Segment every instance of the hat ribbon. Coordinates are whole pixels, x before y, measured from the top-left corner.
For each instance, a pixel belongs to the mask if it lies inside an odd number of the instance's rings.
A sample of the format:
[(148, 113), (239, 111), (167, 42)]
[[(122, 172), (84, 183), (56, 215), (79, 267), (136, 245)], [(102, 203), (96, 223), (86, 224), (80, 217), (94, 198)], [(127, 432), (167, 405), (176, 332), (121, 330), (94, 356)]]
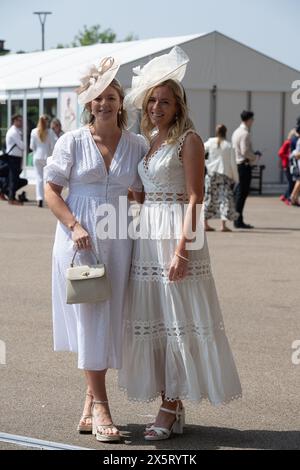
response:
[(88, 73), (81, 78), (80, 80), (82, 85), (81, 86), (80, 92), (82, 92), (86, 90), (91, 86), (95, 85), (96, 81), (101, 77), (110, 69), (111, 69), (114, 63), (115, 62), (113, 57), (106, 57), (101, 60), (101, 61), (97, 69), (96, 65), (92, 65), (89, 69)]

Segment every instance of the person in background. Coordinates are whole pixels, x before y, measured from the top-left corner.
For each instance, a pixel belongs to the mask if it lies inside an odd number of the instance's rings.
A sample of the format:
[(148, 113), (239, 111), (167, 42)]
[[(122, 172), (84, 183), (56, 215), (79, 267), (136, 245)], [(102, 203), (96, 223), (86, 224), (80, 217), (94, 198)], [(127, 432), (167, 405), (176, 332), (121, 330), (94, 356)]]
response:
[(258, 156), (262, 155), (258, 151), (254, 153), (252, 148), (250, 132), (254, 119), (254, 112), (244, 110), (241, 114), (241, 124), (234, 132), (232, 136), (232, 144), (235, 151), (237, 166), (238, 167), (239, 181), (235, 191), (236, 205), (236, 210), (238, 214), (238, 218), (234, 222), (235, 228), (250, 229), (254, 227), (245, 223), (243, 217), (243, 212), (246, 200), (250, 192), (251, 176), (251, 166), (255, 164)]
[(208, 159), (204, 162), (206, 163), (207, 173), (205, 179), (205, 198), (204, 202), (205, 218), (205, 231), (214, 231), (215, 229), (208, 225), (207, 220), (211, 218), (221, 218), (221, 232), (232, 232), (226, 225), (226, 220), (235, 220), (237, 216), (235, 209), (234, 198), (232, 186), (239, 181), (236, 161), (234, 151), (230, 143), (226, 139), (227, 129), (224, 124), (219, 124), (216, 129), (216, 137), (210, 138), (204, 144), (205, 152), (208, 152)]
[[(300, 184), (300, 137), (299, 137), (298, 137), (295, 150), (292, 151), (291, 156), (294, 160), (294, 164), (297, 166), (297, 170), (296, 175), (292, 177), (295, 183), (294, 186), (293, 190), (290, 197), (292, 206), (299, 206)], [(300, 135), (300, 125), (296, 128), (296, 132), (298, 136)]]
[(290, 205), (291, 203), (290, 199), (295, 183), (293, 180), (290, 169), (290, 164), (291, 146), (292, 140), (295, 134), (295, 130), (291, 130), (288, 135), (286, 140), (283, 143), (278, 152), (278, 156), (280, 157), (281, 161), (282, 168), (287, 180), (288, 185), (284, 195), (280, 195), (280, 200), (284, 202), (285, 204)]
[(53, 131), (55, 140), (59, 140), (57, 139), (62, 136), (64, 133), (62, 129), (62, 125), (59, 119), (58, 118), (54, 118), (51, 120), (50, 127), (52, 130)]
[(296, 146), (298, 139), (300, 136), (297, 132), (297, 128), (299, 128), (300, 126), (300, 116), (299, 116), (296, 121), (296, 126), (290, 131), (291, 135), (291, 152), (293, 152), (296, 148)]
[[(9, 155), (8, 156), (8, 204), (19, 206), (24, 204), (22, 200), (16, 200), (16, 192), (21, 186), (20, 185), (19, 176), (22, 171), (23, 152), (25, 148), (22, 132), (23, 120), (22, 115), (17, 114), (12, 117), (12, 125), (8, 130), (6, 134), (6, 151)], [(27, 179), (26, 182), (27, 185)]]
[(41, 115), (38, 121), (37, 127), (31, 131), (30, 143), (30, 147), (33, 152), (33, 162), (36, 174), (36, 194), (37, 206), (41, 208), (43, 207), (44, 193), (44, 168), (47, 162), (47, 159), (51, 154), (53, 150), (55, 141), (54, 140), (53, 132), (49, 130), (49, 118), (45, 115)]
[[(1, 167), (0, 176), (0, 200), (4, 201), (8, 201), (9, 191), (9, 174), (8, 163), (7, 163)], [(28, 180), (27, 179), (18, 177), (17, 182), (16, 191), (17, 191), (28, 184)], [(25, 190), (19, 195), (18, 196), (18, 200), (23, 203), (24, 202), (28, 202), (28, 201)]]

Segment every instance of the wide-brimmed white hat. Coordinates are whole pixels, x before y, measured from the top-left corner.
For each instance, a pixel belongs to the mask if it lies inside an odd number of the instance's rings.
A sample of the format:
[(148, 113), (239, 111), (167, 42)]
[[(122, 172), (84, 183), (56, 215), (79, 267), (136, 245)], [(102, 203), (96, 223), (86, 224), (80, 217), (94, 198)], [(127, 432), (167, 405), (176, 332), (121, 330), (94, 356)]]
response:
[(78, 95), (78, 102), (82, 105), (90, 102), (102, 93), (110, 84), (115, 77), (118, 71), (121, 64), (116, 58), (108, 56), (101, 59), (98, 67), (93, 64), (87, 67), (85, 71), (82, 74), (80, 78), (81, 85), (77, 91)]
[(181, 82), (185, 74), (188, 61), (189, 63), (189, 58), (185, 52), (179, 47), (175, 46), (169, 53), (156, 57), (148, 62), (142, 69), (140, 66), (134, 68), (133, 72), (137, 75), (132, 77), (132, 88), (126, 95), (124, 101), (124, 106), (126, 109), (130, 109), (134, 108), (141, 109), (144, 98), (148, 90), (158, 85), (166, 80), (171, 79)]

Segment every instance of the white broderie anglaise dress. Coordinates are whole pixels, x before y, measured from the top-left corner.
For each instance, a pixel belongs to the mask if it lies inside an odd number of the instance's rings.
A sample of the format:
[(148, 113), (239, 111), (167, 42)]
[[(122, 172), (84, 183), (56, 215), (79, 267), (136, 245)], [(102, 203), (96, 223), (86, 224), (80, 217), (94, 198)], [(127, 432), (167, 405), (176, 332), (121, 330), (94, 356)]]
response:
[(138, 170), (144, 186), (146, 197), (141, 213), (141, 226), (151, 228), (152, 239), (139, 239), (135, 241), (129, 286), (127, 311), (124, 328), (123, 368), (119, 372), (119, 386), (126, 390), (129, 399), (143, 401), (153, 400), (163, 391), (167, 399), (186, 399), (198, 401), (206, 397), (215, 405), (229, 402), (241, 396), (241, 386), (232, 354), (225, 332), (214, 281), (211, 272), (209, 255), (206, 238), (202, 249), (189, 252), (188, 276), (179, 282), (169, 282), (168, 277), (169, 266), (181, 235), (181, 222), (169, 212), (173, 203), (184, 205), (186, 189), (183, 165), (181, 159), (181, 151), (187, 132), (174, 144), (164, 144), (147, 160), (142, 160), (139, 164)]

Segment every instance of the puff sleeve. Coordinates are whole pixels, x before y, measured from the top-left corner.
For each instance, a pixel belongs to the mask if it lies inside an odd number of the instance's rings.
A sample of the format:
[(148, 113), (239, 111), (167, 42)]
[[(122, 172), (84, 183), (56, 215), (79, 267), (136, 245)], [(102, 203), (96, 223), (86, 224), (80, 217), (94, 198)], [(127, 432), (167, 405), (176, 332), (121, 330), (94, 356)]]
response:
[(71, 170), (75, 159), (75, 139), (72, 132), (68, 132), (60, 137), (54, 146), (53, 155), (47, 159), (47, 164), (44, 170), (46, 178), (46, 182), (51, 182), (55, 184), (63, 187), (68, 186), (70, 175)]

